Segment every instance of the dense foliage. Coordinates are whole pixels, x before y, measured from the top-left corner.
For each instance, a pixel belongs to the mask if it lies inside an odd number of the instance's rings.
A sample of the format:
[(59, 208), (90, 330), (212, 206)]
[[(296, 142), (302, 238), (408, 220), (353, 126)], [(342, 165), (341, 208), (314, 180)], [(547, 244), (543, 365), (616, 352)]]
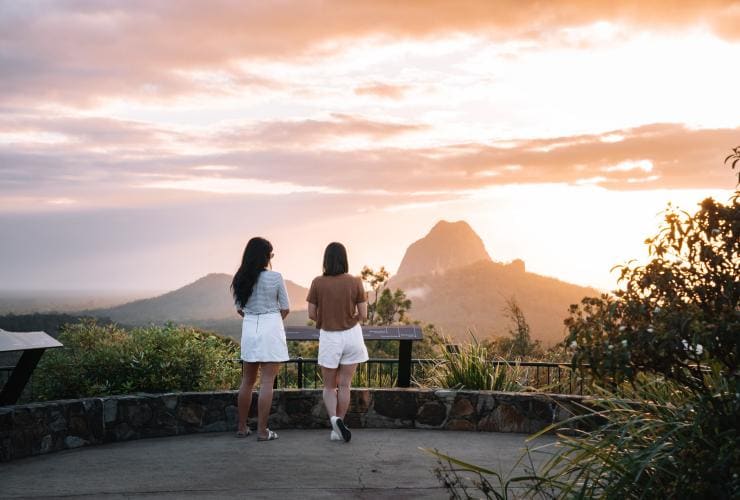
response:
[(233, 361), (239, 356), (239, 347), (234, 341), (192, 328), (169, 325), (138, 328), (128, 331), (114, 324), (99, 324), (92, 320), (65, 326), (59, 338), (65, 347), (48, 351), (43, 357), (32, 378), (34, 395), (41, 400), (73, 398), (142, 392), (157, 393), (173, 391), (198, 391), (236, 388), (239, 380), (239, 365)]
[[(627, 265), (620, 267), (620, 281), (624, 287), (611, 296), (584, 299), (580, 306), (574, 306), (566, 323), (570, 331), (567, 341), (574, 349), (573, 364), (589, 363), (592, 374), (620, 397), (627, 391), (640, 400), (631, 410), (607, 405), (599, 411), (609, 422), (580, 440), (567, 443), (566, 449), (578, 453), (586, 443), (593, 443), (589, 457), (596, 466), (578, 460), (577, 470), (587, 472), (582, 485), (611, 498), (650, 496), (702, 498), (740, 497), (740, 436), (737, 423), (740, 418), (740, 372), (738, 365), (740, 342), (740, 194), (737, 190), (726, 205), (709, 198), (701, 202), (698, 212), (691, 214), (669, 207), (659, 233), (646, 241), (652, 259), (645, 265)], [(618, 436), (631, 437), (626, 444)]]
[[(573, 351), (573, 365), (587, 369), (603, 388), (600, 396), (581, 408), (581, 414), (543, 431), (569, 431), (559, 436), (556, 452), (544, 468), (533, 474), (505, 480), (500, 474), (438, 454), (443, 463), (437, 475), (449, 486), (453, 496), (468, 497), (470, 488), (490, 498), (504, 498), (513, 493), (512, 486), (527, 487), (527, 497), (628, 499), (635, 498), (740, 498), (740, 371), (738, 363), (740, 340), (740, 193), (737, 189), (727, 204), (706, 198), (694, 215), (669, 206), (658, 234), (646, 241), (651, 256), (647, 265), (629, 264), (619, 267), (621, 288), (613, 294), (586, 298), (571, 308), (566, 343)], [(726, 159), (735, 167), (740, 161), (740, 147)], [(462, 470), (474, 473), (473, 482), (458, 473)], [(491, 477), (498, 481), (497, 489), (487, 480)]]
[(698, 212), (693, 215), (670, 208), (665, 214), (665, 223), (656, 237), (647, 240), (653, 260), (643, 266), (627, 265), (620, 268), (623, 290), (597, 298), (585, 298), (579, 306), (572, 306), (570, 318), (566, 321), (569, 331), (567, 342), (575, 348), (574, 364), (588, 363), (595, 374), (611, 382), (634, 379), (639, 372), (651, 372), (676, 381), (695, 391), (707, 392), (706, 382), (702, 372), (704, 366), (737, 380), (740, 339), (740, 313), (737, 305), (740, 294), (740, 198), (736, 195), (726, 206), (710, 198), (703, 201)]

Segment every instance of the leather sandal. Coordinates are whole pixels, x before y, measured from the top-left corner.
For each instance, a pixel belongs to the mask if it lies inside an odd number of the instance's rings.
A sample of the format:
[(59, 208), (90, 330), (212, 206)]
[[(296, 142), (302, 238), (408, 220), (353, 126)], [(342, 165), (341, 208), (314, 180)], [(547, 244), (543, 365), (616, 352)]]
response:
[(268, 433), (267, 437), (258, 437), (257, 441), (266, 441), (277, 440), (279, 437), (277, 433), (269, 429), (268, 428)]
[(248, 427), (246, 430), (242, 431), (237, 431), (236, 433), (236, 437), (239, 438), (244, 438), (248, 437), (251, 433), (251, 431)]

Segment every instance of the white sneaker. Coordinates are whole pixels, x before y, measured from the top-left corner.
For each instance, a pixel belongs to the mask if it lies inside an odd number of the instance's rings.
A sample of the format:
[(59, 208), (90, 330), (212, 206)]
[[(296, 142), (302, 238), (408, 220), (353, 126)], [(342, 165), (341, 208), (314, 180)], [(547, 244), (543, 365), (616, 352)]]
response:
[(343, 440), (341, 436), (336, 432), (333, 429), (331, 432), (330, 440), (333, 441), (341, 441)]
[(349, 442), (351, 438), (351, 433), (341, 418), (335, 416), (330, 419), (333, 430), (346, 442)]

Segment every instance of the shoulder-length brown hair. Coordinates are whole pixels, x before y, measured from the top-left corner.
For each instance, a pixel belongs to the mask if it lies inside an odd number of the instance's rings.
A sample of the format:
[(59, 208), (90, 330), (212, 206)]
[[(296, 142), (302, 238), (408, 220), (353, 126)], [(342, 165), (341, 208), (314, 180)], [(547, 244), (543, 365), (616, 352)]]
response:
[(343, 274), (348, 272), (348, 261), (346, 249), (341, 243), (335, 242), (331, 242), (325, 249), (323, 260), (323, 276), (333, 276)]

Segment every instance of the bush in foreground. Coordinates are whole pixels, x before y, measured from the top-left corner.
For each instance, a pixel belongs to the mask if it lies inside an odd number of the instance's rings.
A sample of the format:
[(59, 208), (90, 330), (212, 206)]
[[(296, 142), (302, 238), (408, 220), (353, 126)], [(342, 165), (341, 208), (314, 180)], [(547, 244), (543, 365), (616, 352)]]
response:
[(47, 400), (135, 393), (139, 392), (156, 393), (175, 391), (199, 391), (237, 388), (239, 379), (239, 365), (232, 361), (239, 357), (239, 347), (233, 340), (192, 328), (172, 325), (141, 327), (129, 331), (113, 324), (100, 324), (94, 321), (86, 321), (64, 327), (59, 339), (66, 347), (48, 351), (32, 376), (33, 391), (39, 400)]

